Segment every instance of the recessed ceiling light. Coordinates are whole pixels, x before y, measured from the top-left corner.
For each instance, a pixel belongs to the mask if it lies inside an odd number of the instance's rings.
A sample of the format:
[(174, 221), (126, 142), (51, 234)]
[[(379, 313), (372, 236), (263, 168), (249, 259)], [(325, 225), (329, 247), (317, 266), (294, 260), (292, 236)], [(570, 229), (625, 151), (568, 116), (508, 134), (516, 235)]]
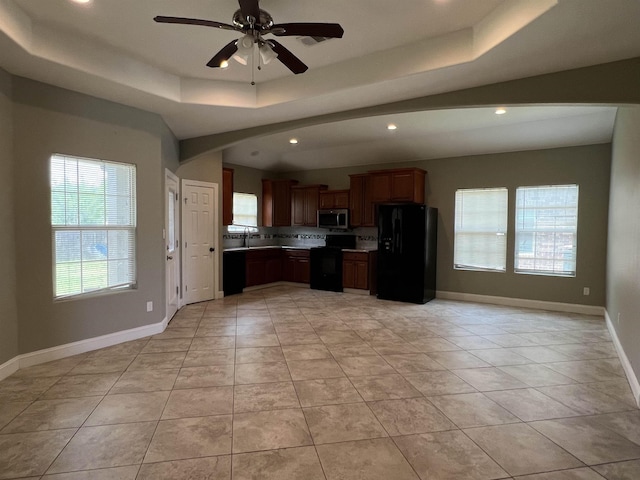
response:
[(290, 144), (298, 144), (298, 140), (295, 138), (291, 138), (289, 141)]
[(387, 129), (390, 130), (396, 130), (397, 128), (398, 127), (394, 124), (388, 124)]
[(70, 0), (74, 3), (83, 4), (87, 4), (91, 2), (93, 0)]
[(495, 114), (497, 115), (501, 115), (506, 114), (506, 109), (502, 107), (500, 107), (496, 109)]

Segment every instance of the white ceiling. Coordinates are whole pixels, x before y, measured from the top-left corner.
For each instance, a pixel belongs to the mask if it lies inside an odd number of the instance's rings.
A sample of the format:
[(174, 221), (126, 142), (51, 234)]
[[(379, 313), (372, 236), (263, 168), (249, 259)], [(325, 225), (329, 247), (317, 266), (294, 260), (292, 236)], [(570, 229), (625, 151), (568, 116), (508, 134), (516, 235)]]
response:
[[(640, 56), (639, 0), (409, 0), (398, 2), (383, 0), (297, 0), (261, 0), (260, 7), (273, 15), (275, 22), (339, 22), (346, 35), (309, 47), (293, 36), (277, 39), (311, 67), (305, 74), (293, 75), (277, 61), (259, 71), (234, 63), (226, 70), (206, 68), (205, 63), (224, 45), (238, 36), (235, 32), (197, 26), (158, 24), (151, 20), (156, 15), (192, 17), (231, 23), (237, 0), (152, 0), (93, 0), (87, 5), (77, 5), (68, 0), (0, 0), (0, 66), (12, 73), (158, 113), (180, 139), (184, 139), (347, 110), (551, 72)], [(497, 119), (489, 110), (422, 112), (392, 117), (400, 128), (395, 132), (379, 131), (391, 119), (376, 117), (308, 128), (248, 141), (226, 149), (225, 160), (263, 168), (310, 168), (320, 158), (332, 165), (389, 161), (389, 153), (402, 160), (606, 142), (610, 140), (614, 108), (570, 110), (566, 108), (520, 107)], [(305, 139), (293, 149), (282, 141), (294, 134)], [(250, 85), (252, 71), (257, 85)]]
[[(395, 162), (401, 162), (479, 154), (585, 145), (610, 142), (616, 111), (615, 107), (595, 107), (510, 107), (505, 115), (496, 115), (494, 108), (457, 109), (386, 115), (331, 123), (250, 139), (229, 147), (224, 152), (224, 162), (268, 170), (289, 171)], [(386, 126), (391, 123), (397, 126), (397, 130), (389, 131)], [(298, 144), (289, 144), (290, 138), (297, 138)]]

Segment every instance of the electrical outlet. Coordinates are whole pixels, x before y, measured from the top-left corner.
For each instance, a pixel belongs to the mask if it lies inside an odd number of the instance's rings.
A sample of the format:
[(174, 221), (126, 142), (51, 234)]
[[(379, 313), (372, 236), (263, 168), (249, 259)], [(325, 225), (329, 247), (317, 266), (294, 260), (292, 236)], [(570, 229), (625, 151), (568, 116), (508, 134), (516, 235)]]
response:
[(583, 290), (583, 295), (585, 296), (589, 296), (590, 294), (590, 288), (588, 287), (584, 287)]
[(146, 305), (146, 308), (147, 312), (152, 312), (153, 310), (153, 303), (152, 301), (148, 301)]

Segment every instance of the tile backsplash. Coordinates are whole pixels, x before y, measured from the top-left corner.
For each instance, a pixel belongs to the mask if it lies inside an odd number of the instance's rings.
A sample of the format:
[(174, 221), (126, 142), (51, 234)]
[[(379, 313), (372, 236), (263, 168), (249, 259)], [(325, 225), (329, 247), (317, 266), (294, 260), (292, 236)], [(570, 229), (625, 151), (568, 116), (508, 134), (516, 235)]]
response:
[[(249, 246), (268, 246), (273, 245), (307, 247), (311, 248), (325, 245), (325, 239), (327, 234), (338, 235), (343, 234), (356, 235), (356, 248), (361, 249), (373, 249), (377, 248), (377, 228), (373, 227), (362, 227), (347, 231), (332, 231), (325, 229), (310, 227), (258, 227), (257, 232), (249, 233)], [(228, 231), (223, 234), (223, 249), (244, 247), (245, 235), (242, 233), (229, 233)]]

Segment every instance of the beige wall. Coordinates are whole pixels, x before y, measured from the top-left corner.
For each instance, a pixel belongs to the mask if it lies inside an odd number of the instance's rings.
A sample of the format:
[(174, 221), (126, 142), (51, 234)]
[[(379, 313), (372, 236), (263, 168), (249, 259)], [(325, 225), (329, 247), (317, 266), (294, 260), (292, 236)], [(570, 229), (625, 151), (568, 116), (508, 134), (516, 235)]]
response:
[[(128, 107), (14, 76), (13, 117), (15, 162), (14, 175), (16, 225), (15, 229), (17, 277), (17, 296), (19, 327), (19, 352), (24, 353), (159, 322), (165, 316), (164, 245), (162, 234), (164, 219), (164, 166), (174, 170), (178, 167), (176, 141), (159, 116)], [(59, 302), (53, 302), (52, 283), (52, 250), (50, 216), (49, 160), (53, 153), (57, 153), (131, 163), (137, 165), (137, 289), (113, 294)], [(147, 301), (154, 301), (154, 312), (146, 313)]]
[(0, 311), (0, 365), (14, 357), (18, 354), (18, 321), (16, 301), (16, 274), (14, 250), (15, 250), (13, 168), (14, 163), (13, 150), (12, 103), (12, 77), (4, 71), (0, 69), (0, 206), (0, 253)]
[[(437, 287), (439, 291), (445, 291), (598, 306), (605, 306), (605, 280), (607, 211), (609, 187), (610, 145), (601, 145), (463, 157), (407, 163), (283, 173), (281, 177), (298, 179), (301, 183), (323, 183), (332, 188), (349, 188), (348, 174), (369, 170), (407, 166), (414, 166), (428, 170), (426, 190), (427, 203), (439, 209)], [(559, 184), (577, 183), (579, 187), (578, 254), (577, 277), (571, 278), (513, 274), (515, 188), (519, 186)], [(454, 196), (458, 188), (507, 187), (509, 191), (509, 225), (507, 255), (507, 273), (500, 273), (453, 270), (453, 246)], [(583, 296), (582, 291), (585, 286), (590, 288), (591, 296)]]
[(640, 107), (629, 107), (619, 109), (616, 121), (613, 140), (611, 178), (611, 192), (609, 208), (609, 239), (607, 261), (607, 311), (618, 337), (635, 373), (636, 379), (640, 380)]

